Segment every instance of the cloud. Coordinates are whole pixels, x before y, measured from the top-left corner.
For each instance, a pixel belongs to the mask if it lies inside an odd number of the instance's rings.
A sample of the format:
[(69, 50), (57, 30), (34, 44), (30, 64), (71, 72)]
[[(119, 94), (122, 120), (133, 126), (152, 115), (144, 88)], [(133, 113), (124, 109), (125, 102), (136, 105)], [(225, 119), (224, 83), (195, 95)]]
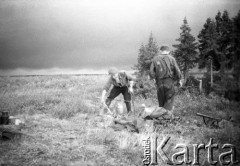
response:
[(209, 1), (205, 0), (181, 0), (183, 1), (175, 0), (153, 0), (149, 1), (145, 0), (133, 0), (129, 1), (125, 0), (80, 0), (82, 1), (74, 0), (31, 0), (2, 0), (0, 3), (0, 69), (6, 70), (11, 69), (25, 68), (30, 69), (64, 68), (79, 69), (90, 68), (98, 70), (105, 69), (109, 66), (116, 66), (120, 68), (126, 66), (130, 67), (137, 63), (138, 49), (142, 43), (146, 44), (151, 31), (159, 44), (167, 44), (171, 45), (176, 43), (175, 39), (179, 37), (180, 29), (184, 17), (186, 16), (195, 38), (208, 17), (214, 17), (218, 10), (229, 10), (230, 16), (234, 16), (238, 12), (240, 2), (236, 0), (230, 2), (226, 0), (213, 0)]

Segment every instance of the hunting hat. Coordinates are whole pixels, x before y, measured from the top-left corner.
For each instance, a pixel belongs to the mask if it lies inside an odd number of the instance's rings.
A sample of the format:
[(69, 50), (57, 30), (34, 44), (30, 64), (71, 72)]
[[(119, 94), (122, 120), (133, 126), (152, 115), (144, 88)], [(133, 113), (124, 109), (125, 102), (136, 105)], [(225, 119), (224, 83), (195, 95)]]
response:
[(162, 45), (160, 48), (161, 51), (170, 51), (170, 49), (168, 45)]
[(118, 69), (115, 67), (113, 67), (109, 69), (108, 72), (110, 74), (114, 74), (118, 73)]

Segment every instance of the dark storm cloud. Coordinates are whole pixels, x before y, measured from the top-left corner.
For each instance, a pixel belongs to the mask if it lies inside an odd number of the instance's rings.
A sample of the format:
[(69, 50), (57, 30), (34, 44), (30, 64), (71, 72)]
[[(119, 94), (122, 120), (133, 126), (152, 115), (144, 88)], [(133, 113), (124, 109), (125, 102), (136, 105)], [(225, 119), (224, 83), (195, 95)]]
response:
[(114, 1), (106, 0), (96, 1), (94, 0), (90, 1), (44, 0), (40, 1), (36, 0), (32, 1), (28, 0), (4, 0), (0, 2), (0, 69), (29, 68), (34, 69), (55, 68), (53, 67), (78, 69), (85, 68), (92, 68), (99, 69), (114, 65), (119, 67), (124, 66), (132, 66), (137, 60), (137, 54), (141, 43), (147, 43), (150, 32), (153, 32), (159, 44), (173, 44), (179, 35), (179, 29), (183, 19), (186, 15), (195, 37), (208, 17), (214, 17), (218, 10), (228, 9), (231, 15), (235, 15), (239, 9), (239, 5), (238, 1), (227, 1), (223, 0), (210, 2), (203, 0), (190, 1), (184, 0), (179, 3), (179, 1), (123, 1)]
[[(1, 52), (0, 61), (0, 68), (4, 69), (24, 67), (27, 68), (35, 68), (68, 67), (74, 68), (95, 67), (99, 67), (116, 63), (115, 61), (124, 63), (129, 58), (127, 54), (131, 53), (132, 55), (136, 53), (123, 45), (127, 43), (129, 47), (132, 47), (128, 41), (124, 39), (115, 41), (115, 39), (120, 38), (120, 33), (113, 30), (111, 31), (107, 26), (95, 27), (93, 20), (86, 20), (85, 16), (75, 16), (75, 20), (67, 17), (57, 12), (51, 13), (50, 8), (46, 3), (44, 7), (44, 14), (39, 6), (39, 3), (28, 2), (23, 5), (13, 1), (11, 6), (6, 0), (1, 7), (1, 25), (3, 26), (1, 30), (1, 41), (0, 48)], [(130, 60), (127, 64), (134, 62), (134, 58), (130, 58)], [(69, 17), (74, 14), (66, 13)]]

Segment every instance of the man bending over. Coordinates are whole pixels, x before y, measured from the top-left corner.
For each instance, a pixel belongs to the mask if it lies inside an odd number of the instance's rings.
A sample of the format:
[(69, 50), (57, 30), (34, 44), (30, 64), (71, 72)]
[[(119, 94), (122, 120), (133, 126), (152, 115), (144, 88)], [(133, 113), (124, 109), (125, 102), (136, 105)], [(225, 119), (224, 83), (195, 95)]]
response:
[[(133, 80), (135, 80), (135, 78), (129, 74), (123, 71), (118, 71), (118, 69), (116, 68), (110, 68), (108, 71), (108, 72), (110, 76), (102, 92), (101, 102), (106, 104), (109, 107), (111, 103), (112, 100), (117, 97), (120, 93), (123, 95), (126, 106), (128, 113), (132, 112), (131, 111), (131, 99), (132, 99), (131, 95), (133, 92)], [(112, 85), (113, 85), (113, 87), (110, 92), (109, 96), (107, 97), (106, 101), (104, 101), (105, 95)]]

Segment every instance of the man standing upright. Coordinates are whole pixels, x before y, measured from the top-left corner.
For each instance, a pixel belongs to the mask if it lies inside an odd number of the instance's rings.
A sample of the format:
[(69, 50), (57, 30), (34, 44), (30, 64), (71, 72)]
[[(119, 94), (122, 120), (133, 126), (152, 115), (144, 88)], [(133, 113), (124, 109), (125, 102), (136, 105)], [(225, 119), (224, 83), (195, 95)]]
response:
[(174, 57), (170, 54), (170, 50), (168, 46), (162, 46), (160, 49), (161, 53), (157, 56), (153, 58), (150, 68), (150, 77), (156, 80), (157, 90), (157, 94), (159, 105), (159, 107), (162, 107), (168, 110), (173, 110), (173, 106), (175, 93), (174, 84), (177, 81), (181, 86), (181, 73), (179, 68)]
[[(110, 77), (105, 86), (102, 93), (101, 102), (104, 103), (109, 107), (109, 106), (111, 103), (111, 101), (121, 93), (123, 95), (126, 106), (128, 113), (131, 112), (131, 95), (133, 92), (133, 81), (135, 78), (129, 74), (123, 71), (118, 71), (118, 69), (116, 68), (110, 68), (108, 72), (110, 76)], [(106, 102), (104, 100), (106, 94), (112, 85), (113, 85), (113, 87), (110, 92), (109, 96), (107, 97)]]

